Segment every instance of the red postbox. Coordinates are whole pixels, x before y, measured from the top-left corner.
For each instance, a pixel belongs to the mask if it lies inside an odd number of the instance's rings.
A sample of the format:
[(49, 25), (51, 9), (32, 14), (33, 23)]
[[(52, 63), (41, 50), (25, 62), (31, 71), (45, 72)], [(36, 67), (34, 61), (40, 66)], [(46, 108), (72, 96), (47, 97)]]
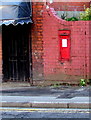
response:
[(59, 30), (59, 34), (58, 32), (59, 36), (60, 46), (60, 60), (69, 60), (70, 58), (70, 30)]

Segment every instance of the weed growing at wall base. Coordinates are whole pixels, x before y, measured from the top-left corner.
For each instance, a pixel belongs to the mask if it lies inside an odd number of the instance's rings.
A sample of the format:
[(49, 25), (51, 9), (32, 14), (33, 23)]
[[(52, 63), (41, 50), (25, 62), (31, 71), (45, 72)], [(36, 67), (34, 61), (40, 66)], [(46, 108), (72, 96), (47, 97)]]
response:
[(80, 86), (86, 86), (86, 84), (85, 79), (80, 79)]

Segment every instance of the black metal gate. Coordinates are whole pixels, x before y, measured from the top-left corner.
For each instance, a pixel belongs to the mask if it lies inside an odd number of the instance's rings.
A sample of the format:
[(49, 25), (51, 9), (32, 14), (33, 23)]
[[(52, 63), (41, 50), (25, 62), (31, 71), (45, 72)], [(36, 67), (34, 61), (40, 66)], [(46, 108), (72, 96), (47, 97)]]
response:
[(29, 25), (25, 25), (27, 24), (23, 25), (19, 25), (15, 26), (11, 25), (7, 26), (3, 25), (2, 30), (2, 40), (3, 56), (3, 80), (6, 81), (29, 81), (30, 76), (31, 78), (30, 67), (30, 63), (31, 61), (29, 59), (29, 52), (32, 52), (28, 49), (30, 48), (29, 33)]

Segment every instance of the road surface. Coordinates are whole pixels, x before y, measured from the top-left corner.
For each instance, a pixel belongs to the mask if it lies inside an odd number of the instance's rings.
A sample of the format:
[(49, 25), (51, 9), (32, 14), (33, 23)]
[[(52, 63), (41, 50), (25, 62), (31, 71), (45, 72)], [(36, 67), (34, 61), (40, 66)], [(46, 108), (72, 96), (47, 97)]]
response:
[(65, 118), (62, 120), (67, 120), (67, 118), (80, 118), (80, 120), (86, 120), (90, 119), (91, 115), (90, 117), (90, 110), (88, 109), (53, 109), (49, 108), (51, 109), (47, 108), (48, 109), (40, 108), (8, 108), (2, 107), (4, 108), (0, 108), (0, 112), (2, 120), (4, 120), (4, 118)]

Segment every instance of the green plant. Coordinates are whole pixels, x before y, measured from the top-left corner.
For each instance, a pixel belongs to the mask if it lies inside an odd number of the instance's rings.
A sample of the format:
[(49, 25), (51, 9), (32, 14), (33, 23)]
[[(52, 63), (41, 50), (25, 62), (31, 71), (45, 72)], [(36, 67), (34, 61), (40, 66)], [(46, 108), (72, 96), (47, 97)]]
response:
[(67, 16), (63, 13), (61, 16), (62, 19), (66, 19)]
[(59, 83), (56, 83), (51, 86), (55, 88), (60, 87), (60, 84)]
[(85, 8), (85, 12), (84, 13), (80, 13), (80, 19), (83, 20), (91, 20), (91, 4), (89, 8)]
[(58, 85), (56, 84), (54, 84), (53, 87), (58, 87)]
[(86, 83), (85, 79), (80, 79), (80, 86), (85, 86), (86, 84)]
[(78, 18), (74, 17), (70, 17), (72, 18), (68, 18), (65, 20), (70, 21), (78, 21)]

